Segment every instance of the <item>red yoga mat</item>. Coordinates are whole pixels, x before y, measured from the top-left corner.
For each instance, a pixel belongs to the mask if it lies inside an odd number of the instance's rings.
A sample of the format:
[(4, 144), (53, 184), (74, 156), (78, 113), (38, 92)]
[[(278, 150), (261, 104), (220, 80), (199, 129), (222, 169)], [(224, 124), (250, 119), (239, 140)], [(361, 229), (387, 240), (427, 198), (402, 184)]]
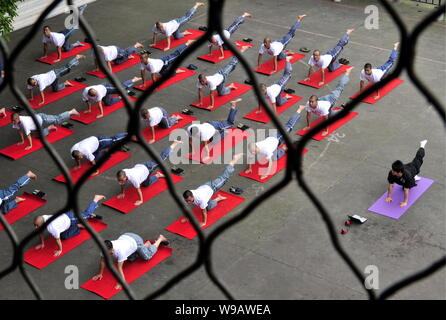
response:
[[(78, 235), (72, 238), (65, 240), (61, 240), (62, 244), (62, 252), (60, 256), (56, 257), (55, 258), (54, 253), (58, 248), (55, 238), (49, 237), (45, 239), (45, 248), (38, 250), (34, 249), (34, 247), (30, 249), (24, 253), (24, 261), (38, 269), (42, 269), (65, 255), (72, 250), (76, 248), (81, 244), (92, 237), (84, 228)], [(88, 222), (95, 231), (99, 232), (108, 227), (108, 225), (99, 220), (93, 219), (89, 219)]]
[[(216, 64), (229, 58), (235, 55), (229, 50), (224, 50), (224, 58), (220, 60), (221, 52), (220, 54), (220, 49), (216, 49), (212, 51), (211, 55), (207, 54), (198, 57), (197, 59), (203, 60), (209, 62)], [(253, 47), (255, 46), (252, 44), (240, 41), (237, 41), (233, 44), (235, 44), (238, 49), (239, 49), (244, 46)]]
[[(82, 52), (89, 50), (92, 46), (89, 44), (84, 42), (80, 42), (85, 45), (83, 46), (78, 46), (67, 52), (66, 52), (62, 50), (61, 59), (61, 61), (81, 53)], [(58, 56), (57, 51), (56, 50), (55, 52), (48, 54), (46, 58), (41, 58), (35, 59), (38, 61), (48, 64), (52, 65), (56, 63), (54, 61)]]
[[(206, 229), (212, 225), (221, 218), (229, 212), (245, 201), (245, 198), (222, 191), (218, 191), (212, 198), (213, 199), (220, 195), (228, 198), (219, 202), (218, 202), (217, 206), (211, 210), (207, 212), (207, 223), (202, 229), (202, 230)], [(180, 235), (188, 239), (196, 238), (197, 234), (191, 223), (189, 221), (181, 222), (181, 220), (186, 217), (184, 216), (179, 219), (164, 229), (169, 231)], [(192, 210), (199, 223), (203, 219), (200, 207), (196, 207)]]
[[(91, 107), (91, 112), (87, 113), (85, 112), (89, 109), (87, 108), (79, 112), (81, 116), (73, 116), (69, 117), (73, 120), (80, 122), (84, 124), (89, 124), (98, 120), (102, 119), (108, 115), (124, 107), (124, 103), (122, 100), (110, 106), (106, 106), (103, 102), (103, 117), (99, 118), (96, 117), (98, 116), (100, 112), (98, 104), (95, 105)], [(132, 97), (130, 97), (131, 102), (136, 100), (136, 99)]]
[(349, 68), (351, 68), (351, 66), (343, 65), (341, 63), (341, 65), (338, 69), (333, 72), (328, 71), (328, 69), (325, 70), (325, 82), (321, 85), (319, 85), (319, 83), (322, 79), (321, 70), (316, 71), (316, 72), (311, 75), (310, 80), (306, 81), (302, 80), (297, 83), (316, 88), (320, 88), (332, 81), (338, 77), (342, 74)]
[[(318, 133), (312, 137), (315, 140), (320, 141), (327, 137), (332, 133), (349, 121), (358, 115), (358, 113), (356, 112), (349, 112), (349, 114), (345, 117), (330, 125), (328, 134), (322, 137), (322, 133), (323, 129)], [(320, 117), (314, 121), (310, 124), (310, 128), (312, 128), (318, 124), (322, 121), (324, 121), (324, 117)], [(303, 129), (296, 133), (296, 135), (300, 135), (302, 136), (306, 134), (307, 133)]]
[[(277, 61), (277, 71), (273, 73), (272, 73), (274, 66), (274, 58), (262, 64), (253, 71), (255, 71), (262, 74), (270, 76), (280, 71), (285, 68), (286, 63), (285, 59)], [(294, 53), (293, 55), (292, 53), (293, 59), (289, 62), (292, 63), (292, 64), (300, 60), (306, 56), (304, 54)]]
[(252, 134), (251, 132), (243, 131), (237, 128), (231, 128), (225, 131), (225, 136), (214, 145), (209, 144), (209, 157), (206, 161), (201, 158), (204, 154), (204, 145), (200, 146), (200, 152), (195, 152), (184, 157), (189, 159), (207, 164), (211, 162), (214, 159), (222, 155), (227, 151), (231, 149), (240, 143), (242, 143), (246, 138)]
[[(396, 78), (398, 79), (394, 79), (391, 81), (389, 83), (379, 90), (380, 98), (376, 99), (374, 97), (376, 93), (376, 91), (367, 97), (362, 100), (362, 102), (373, 104), (380, 100), (390, 92), (402, 83), (405, 81), (401, 79)], [(352, 99), (358, 96), (359, 92), (354, 94), (354, 95), (350, 97)], [(373, 84), (368, 84), (367, 88), (371, 86)]]
[[(172, 49), (186, 43), (188, 40), (192, 40), (197, 38), (203, 35), (205, 32), (193, 29), (186, 30), (192, 33), (189, 35), (185, 35), (183, 38), (179, 39), (174, 39), (173, 35), (172, 37), (171, 35), (171, 44), (170, 49)], [(155, 43), (152, 47), (160, 50), (164, 50), (167, 46), (167, 39), (163, 39)]]
[[(191, 123), (191, 122), (196, 120), (197, 118), (187, 115), (176, 113), (171, 115), (179, 115), (183, 118), (176, 123), (176, 124), (167, 129), (160, 128), (159, 126), (156, 126), (155, 131), (155, 142), (156, 142), (162, 139), (167, 136), (173, 131), (177, 129), (182, 128)], [(149, 141), (152, 139), (152, 131), (150, 127), (146, 127), (143, 131), (142, 133), (146, 140)]]
[(13, 112), (9, 111), (10, 110), (5, 110), (6, 116), (4, 117), (3, 118), (0, 114), (0, 127), (2, 127), (8, 125), (8, 124), (12, 123), (11, 118), (11, 116)]
[[(132, 58), (129, 59), (125, 62), (121, 64), (117, 65), (112, 62), (112, 73), (114, 74), (122, 71), (139, 63), (140, 63), (140, 59), (137, 53), (134, 53)], [(86, 72), (87, 74), (100, 78), (106, 78), (106, 75), (100, 70), (98, 71), (90, 71)]]
[[(20, 146), (16, 143), (10, 146), (0, 150), (0, 154), (1, 154), (14, 160), (16, 160), (36, 151), (42, 148), (44, 146), (38, 137), (32, 136), (33, 146), (30, 150), (25, 150), (25, 148), (28, 144), (27, 139), (25, 139), (25, 144), (21, 145)], [(74, 131), (60, 126), (56, 126), (58, 130), (54, 131), (50, 131), (49, 135), (46, 138), (49, 143), (53, 143), (62, 139), (74, 133)]]
[[(193, 71), (188, 69), (182, 68), (178, 68), (178, 70), (181, 70), (185, 72), (177, 73), (154, 91), (155, 92), (159, 91), (174, 84), (192, 76), (196, 74), (197, 73)], [(133, 87), (136, 89), (141, 91), (145, 91), (146, 90), (152, 85), (153, 81), (149, 80), (150, 81), (146, 81), (144, 85), (140, 85)]]
[[(131, 156), (131, 154), (124, 152), (118, 151), (113, 154), (99, 169), (99, 175), (111, 168), (117, 164), (125, 160)], [(76, 170), (73, 168), (69, 170), (73, 183), (77, 183), (77, 182), (86, 171), (92, 167), (89, 161), (84, 161), (81, 165), (80, 169)], [(66, 183), (66, 180), (63, 174), (62, 174), (52, 179), (59, 182)], [(87, 181), (95, 177), (96, 176), (90, 176)]]
[[(239, 175), (262, 183), (265, 183), (275, 175), (281, 171), (286, 167), (287, 155), (285, 154), (284, 156), (277, 161), (273, 161), (273, 170), (271, 174), (269, 175), (264, 179), (260, 179), (261, 174), (258, 173), (266, 172), (268, 165), (268, 163), (261, 164), (257, 162), (253, 164), (251, 173), (248, 174), (246, 173), (247, 169), (241, 172)], [(302, 153), (302, 155), (307, 153), (309, 151), (308, 149), (304, 149)], [(279, 147), (279, 148), (283, 147), (283, 145)], [(259, 171), (261, 170), (266, 170), (264, 171)]]
[[(167, 258), (171, 256), (173, 248), (160, 245), (157, 251), (150, 260), (146, 261), (142, 259), (138, 259), (133, 262), (125, 262), (124, 264), (123, 271), (125, 276), (126, 282), (130, 284)], [(105, 299), (109, 299), (121, 291), (123, 289), (117, 290), (113, 287), (117, 284), (117, 280), (113, 276), (109, 270), (105, 267), (103, 274), (103, 278), (100, 280), (89, 280), (80, 287), (92, 292), (100, 296)]]
[[(237, 89), (231, 89), (231, 91), (228, 95), (219, 96), (217, 91), (214, 92), (214, 106), (211, 110), (206, 108), (210, 105), (210, 95), (207, 96), (203, 98), (203, 104), (199, 106), (198, 105), (199, 101), (197, 101), (191, 104), (191, 106), (192, 106), (203, 109), (208, 111), (212, 111), (230, 101), (252, 89), (252, 87), (247, 85), (234, 82), (233, 83)], [(229, 83), (226, 87), (230, 85)]]
[[(133, 205), (139, 198), (137, 191), (132, 185), (125, 191), (125, 197), (122, 199), (118, 199), (116, 196), (105, 202), (103, 204), (119, 211), (124, 214), (128, 213), (134, 209), (143, 205), (137, 206)], [(145, 203), (159, 194), (168, 189), (167, 183), (165, 178), (160, 178), (157, 182), (147, 187), (141, 189)], [(170, 174), (174, 184), (179, 182), (185, 178), (176, 175)]]
[(36, 94), (34, 94), (34, 98), (32, 100), (28, 100), (31, 105), (33, 109), (38, 109), (49, 104), (65, 97), (74, 93), (87, 87), (87, 86), (81, 83), (71, 80), (69, 81), (74, 85), (72, 86), (66, 86), (66, 88), (62, 90), (57, 92), (53, 92), (52, 89), (48, 89), (44, 91), (45, 101), (45, 103), (41, 105), (38, 105), (41, 101), (40, 93)]
[[(27, 199), (25, 201), (18, 203), (17, 208), (10, 211), (4, 216), (10, 225), (21, 219), (33, 211), (43, 206), (47, 201), (30, 193), (25, 192), (19, 197)], [(4, 229), (3, 225), (0, 222), (0, 230)]]
[[(256, 113), (258, 109), (258, 108), (255, 109), (248, 114), (244, 116), (244, 118), (263, 123), (267, 123), (271, 121), (271, 119), (267, 113), (265, 112), (263, 106), (260, 113)], [(295, 95), (291, 95), (292, 97), (288, 99), (288, 100), (285, 104), (276, 107), (277, 109), (277, 114), (281, 114), (292, 106), (296, 103), (302, 99), (302, 97)], [(285, 96), (284, 92), (281, 96)]]

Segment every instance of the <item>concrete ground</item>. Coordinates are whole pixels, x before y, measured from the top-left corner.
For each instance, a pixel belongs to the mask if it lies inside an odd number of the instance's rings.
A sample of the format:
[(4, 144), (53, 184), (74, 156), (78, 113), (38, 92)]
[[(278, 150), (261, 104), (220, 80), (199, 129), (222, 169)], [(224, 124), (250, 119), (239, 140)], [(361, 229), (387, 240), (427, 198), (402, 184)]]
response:
[[(306, 147), (311, 151), (305, 155), (304, 172), (306, 180), (328, 210), (339, 232), (348, 215), (357, 214), (370, 219), (363, 225), (352, 227), (347, 235), (339, 236), (342, 244), (362, 271), (368, 264), (379, 267), (379, 292), (396, 281), (419, 270), (445, 254), (445, 150), (444, 127), (433, 107), (429, 105), (404, 73), (400, 76), (406, 82), (375, 105), (361, 104), (354, 109), (359, 115), (337, 131), (337, 135), (319, 142), (311, 140)], [(247, 218), (220, 236), (213, 247), (212, 258), (216, 273), (237, 299), (367, 299), (366, 292), (334, 250), (319, 213), (296, 184), (292, 183), (260, 206)], [(359, 88), (359, 70), (364, 63), (382, 64), (387, 58), (393, 43), (399, 39), (398, 30), (387, 13), (380, 9), (379, 30), (367, 30), (364, 26), (364, 7), (377, 1), (343, 1), (339, 4), (324, 0), (253, 0), (249, 1), (229, 0), (224, 8), (224, 24), (228, 25), (237, 16), (246, 11), (254, 14), (231, 39), (253, 38), (256, 47), (245, 52), (245, 56), (254, 66), (260, 41), (266, 36), (276, 39), (284, 35), (299, 14), (308, 14), (288, 49), (303, 48), (329, 50), (348, 27), (356, 29), (342, 55), (356, 68), (340, 100), (344, 102)], [(198, 250), (197, 242), (162, 230), (179, 217), (180, 213), (167, 191), (128, 214), (123, 215), (103, 205), (97, 210), (109, 225), (100, 235), (112, 240), (128, 230), (154, 239), (160, 232), (169, 237), (173, 250), (173, 256), (131, 284), (139, 298), (155, 290), (194, 261)], [(156, 20), (166, 21), (181, 16), (194, 1), (141, 1), (99, 0), (89, 6), (85, 14), (102, 44), (126, 47), (138, 40), (148, 44), (151, 27)], [(391, 163), (396, 159), (410, 161), (422, 139), (429, 139), (421, 175), (437, 181), (398, 221), (372, 213), (366, 209), (386, 191), (386, 177)], [(1, 186), (7, 186), (29, 169), (40, 177), (24, 189), (29, 191), (40, 189), (46, 192), (47, 205), (12, 225), (21, 240), (33, 229), (32, 220), (37, 214), (50, 214), (63, 207), (67, 193), (62, 185), (50, 180), (60, 173), (43, 149), (16, 161), (0, 157), (2, 171)], [(67, 290), (64, 286), (66, 265), (77, 265), (81, 285), (97, 272), (99, 252), (93, 241), (89, 240), (43, 270), (24, 265), (47, 299), (101, 299), (85, 289)], [(416, 68), (421, 78), (444, 105), (445, 71), (445, 24), (435, 23), (424, 32), (418, 42)], [(74, 124), (75, 134), (52, 145), (70, 167), (69, 150), (74, 143), (91, 135), (110, 135), (126, 130), (126, 112), (122, 109), (90, 125)], [(159, 298), (164, 299), (220, 299), (225, 296), (211, 283), (202, 267)], [(145, 106), (162, 106), (170, 112), (176, 112), (196, 99), (195, 78), (189, 78), (150, 97)], [(399, 292), (392, 299), (446, 299), (445, 269)], [(26, 77), (51, 70), (49, 66), (34, 61), (42, 52), (39, 33), (23, 50), (14, 69), (16, 79), (23, 89)], [(245, 202), (219, 221), (218, 225), (235, 215), (281, 179), (281, 173), (263, 185), (237, 175), (243, 169), (241, 165), (223, 190), (235, 185), (245, 189)], [(81, 207), (86, 206), (94, 194), (117, 195), (118, 189), (114, 168), (84, 184), (79, 198)], [(224, 165), (185, 165), (184, 180), (176, 185), (178, 192), (195, 187), (219, 174)], [(18, 271), (0, 279), (0, 299), (34, 299), (33, 295)], [(288, 84), (299, 96), (324, 95), (334, 89), (337, 80), (318, 90), (297, 84), (306, 74), (308, 57), (294, 65), (292, 78)], [(74, 107), (84, 109), (78, 92), (38, 110), (52, 115)], [(431, 10), (403, 4), (397, 6), (407, 27), (411, 29)], [(0, 234), (0, 270), (12, 262), (12, 245), (3, 230)], [(224, 63), (213, 65), (195, 59), (208, 50), (204, 46), (182, 64), (196, 63), (201, 73), (212, 74)], [(84, 74), (94, 66), (89, 56), (69, 77), (85, 76), (89, 85), (101, 83), (99, 79)], [(130, 146), (132, 156), (117, 167), (124, 168), (147, 159), (147, 155), (133, 142)], [(224, 106), (210, 113), (194, 108), (195, 115), (201, 120), (225, 118), (229, 107)], [(248, 92), (239, 106), (239, 119), (257, 105), (253, 92)], [(17, 141), (17, 133), (9, 126), (2, 127), (1, 149)], [(207, 10), (201, 7), (187, 27), (196, 28), (207, 23)], [(11, 106), (17, 104), (9, 91), (2, 91), (1, 106)], [(136, 66), (116, 74), (123, 81), (139, 74)], [(242, 82), (247, 78), (243, 68), (239, 67), (230, 76), (230, 80)], [(62, 29), (65, 16), (59, 16), (46, 22), (56, 29)], [(15, 46), (29, 29), (11, 33), (11, 47)], [(259, 80), (268, 83), (279, 80), (280, 74), (269, 77), (257, 75)], [(271, 124), (264, 125), (246, 120), (241, 120), (254, 128), (272, 128)], [(278, 117), (285, 123), (295, 108), (291, 108)], [(167, 138), (153, 145), (160, 152), (168, 143)], [(306, 122), (302, 121), (295, 127), (295, 132), (304, 127)], [(122, 291), (112, 299), (127, 299)], [(162, 52), (154, 50), (153, 57), (163, 56)], [(82, 31), (73, 37), (83, 41)], [(26, 248), (38, 243), (36, 238)]]

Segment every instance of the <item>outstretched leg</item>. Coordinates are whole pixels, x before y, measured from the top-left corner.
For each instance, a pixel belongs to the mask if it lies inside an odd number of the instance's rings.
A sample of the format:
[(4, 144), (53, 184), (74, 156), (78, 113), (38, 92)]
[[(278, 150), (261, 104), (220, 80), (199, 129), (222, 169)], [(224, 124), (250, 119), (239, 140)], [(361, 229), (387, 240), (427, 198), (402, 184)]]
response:
[(301, 15), (296, 19), (298, 20), (294, 23), (293, 24), (287, 34), (283, 37), (277, 41), (283, 44), (284, 46), (282, 51), (279, 55), (277, 59), (280, 60), (281, 60), (285, 59), (287, 55), (283, 52), (291, 40), (292, 39), (294, 38), (296, 30), (300, 27), (301, 23), (301, 20), (307, 15)]
[(201, 2), (196, 2), (196, 3), (193, 8), (189, 9), (184, 16), (181, 17), (176, 19), (177, 23), (178, 21), (179, 26), (177, 31), (173, 33), (173, 37), (176, 39), (179, 39), (184, 37), (186, 33), (183, 33), (179, 32), (179, 28), (184, 24), (190, 20), (195, 13), (198, 7), (202, 6), (205, 4)]
[(396, 43), (395, 43), (392, 51), (388, 60), (381, 66), (377, 68), (383, 71), (383, 76), (387, 74), (394, 64), (398, 53), (398, 48), (399, 42), (398, 42)]
[(336, 61), (338, 57), (342, 51), (344, 47), (348, 43), (350, 34), (355, 30), (353, 29), (348, 29), (344, 35), (341, 38), (337, 44), (334, 48), (326, 52), (326, 54), (332, 55), (332, 59), (330, 65), (329, 64), (328, 69), (331, 73), (332, 72), (336, 70), (340, 67), (340, 64)]
[(36, 178), (35, 174), (30, 171), (27, 174), (21, 177), (13, 184), (8, 188), (4, 190), (0, 189), (0, 196), (1, 202), (0, 206), (2, 214), (6, 214), (11, 210), (17, 207), (17, 203), (15, 199), (15, 195), (21, 188), (29, 183), (31, 179), (35, 179)]
[(279, 94), (276, 99), (276, 103), (278, 107), (284, 104), (289, 100), (286, 96), (284, 97), (281, 95), (285, 88), (285, 87), (291, 76), (292, 70), (292, 66), (290, 62), (288, 61), (292, 59), (292, 57), (288, 55), (287, 59), (286, 66), (284, 70), (284, 73), (282, 77), (276, 84), (280, 85), (281, 89), (281, 90)]
[(68, 74), (72, 69), (73, 68), (79, 65), (79, 59), (83, 59), (87, 58), (83, 55), (77, 55), (77, 56), (69, 61), (65, 66), (60, 68), (54, 69), (54, 71), (56, 75), (56, 80), (51, 84), (52, 88), (53, 91), (56, 92), (60, 91), (64, 89), (66, 85), (71, 86), (73, 85), (68, 81), (67, 81), (62, 84), (59, 83), (60, 78)]

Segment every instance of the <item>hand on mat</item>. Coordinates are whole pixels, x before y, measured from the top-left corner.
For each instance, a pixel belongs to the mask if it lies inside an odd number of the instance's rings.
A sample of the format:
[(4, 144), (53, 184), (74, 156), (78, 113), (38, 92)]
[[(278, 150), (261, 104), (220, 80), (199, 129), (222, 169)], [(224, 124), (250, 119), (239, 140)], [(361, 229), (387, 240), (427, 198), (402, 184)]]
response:
[(125, 193), (120, 193), (122, 194), (118, 194), (117, 197), (119, 199), (123, 199), (125, 197)]
[(325, 136), (330, 132), (328, 130), (324, 130), (321, 135), (324, 136)]
[(57, 250), (54, 252), (54, 256), (57, 257), (61, 255), (62, 251), (63, 250)]
[(324, 81), (321, 81), (317, 84), (320, 86), (324, 84)]
[(202, 227), (206, 225), (206, 222), (201, 222), (200, 225), (200, 227)]
[(388, 197), (384, 200), (388, 203), (389, 203), (393, 201), (391, 197)]
[(213, 109), (215, 107), (212, 105), (210, 105), (206, 108), (209, 109)]
[(139, 200), (135, 202), (134, 205), (137, 206), (141, 205), (143, 202), (144, 201)]
[(98, 274), (94, 276), (93, 275), (92, 280), (97, 281), (98, 280), (102, 280), (103, 276), (102, 274)]
[(305, 131), (306, 131), (310, 129), (310, 126), (307, 126), (302, 129)]
[(122, 288), (120, 284), (118, 283), (117, 283), (114, 288), (116, 290), (120, 290)]
[(400, 207), (404, 207), (407, 206), (407, 202), (401, 202), (400, 205)]
[(308, 77), (303, 80), (305, 81), (310, 81), (310, 77)]
[(38, 103), (38, 106), (40, 106), (44, 104), (44, 101), (40, 101), (42, 102)]
[(155, 143), (155, 139), (151, 139), (150, 141), (149, 139), (149, 144), (151, 144)]
[(99, 170), (95, 170), (97, 171), (93, 172), (92, 176), (95, 176), (99, 174)]
[(46, 246), (44, 244), (40, 244), (36, 246), (35, 245), (35, 250), (40, 250), (44, 248)]
[(43, 56), (39, 59), (43, 59), (47, 58), (47, 55)]
[(377, 95), (373, 97), (375, 98), (373, 99), (378, 100), (380, 97), (380, 95)]
[(20, 141), (22, 142), (17, 143), (17, 145), (23, 145), (24, 143), (24, 141)]
[(61, 61), (61, 59), (57, 59), (52, 61), (55, 63), (56, 63), (60, 61)]

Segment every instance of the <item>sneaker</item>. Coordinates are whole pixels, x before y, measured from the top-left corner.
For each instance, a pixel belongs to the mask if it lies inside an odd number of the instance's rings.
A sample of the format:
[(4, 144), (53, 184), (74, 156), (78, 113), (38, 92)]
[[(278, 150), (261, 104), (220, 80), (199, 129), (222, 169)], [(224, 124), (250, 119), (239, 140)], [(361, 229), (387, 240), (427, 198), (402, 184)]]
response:
[(103, 217), (100, 215), (94, 214), (90, 217), (100, 220), (103, 220)]
[(421, 176), (420, 178), (417, 174), (414, 178), (416, 182), (417, 181), (421, 180)]
[(169, 246), (170, 242), (166, 240), (167, 241), (163, 241), (159, 243), (164, 246)]

